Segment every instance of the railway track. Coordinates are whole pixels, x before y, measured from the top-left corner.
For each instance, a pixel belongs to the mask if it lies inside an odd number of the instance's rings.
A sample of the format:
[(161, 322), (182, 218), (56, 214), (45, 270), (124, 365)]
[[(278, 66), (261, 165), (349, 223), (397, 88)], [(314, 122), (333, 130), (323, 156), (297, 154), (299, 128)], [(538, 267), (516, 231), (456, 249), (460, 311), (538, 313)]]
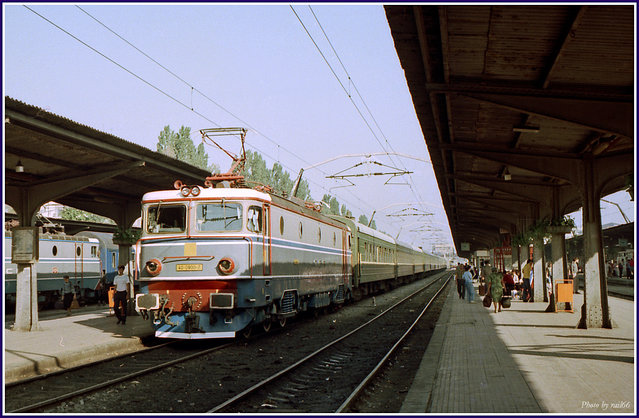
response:
[(35, 412), (52, 405), (61, 403), (70, 399), (116, 385), (136, 378), (212, 352), (233, 345), (233, 343), (224, 344), (209, 341), (198, 344), (187, 345), (182, 341), (170, 341), (137, 352), (103, 360), (66, 370), (56, 372), (5, 385), (5, 410), (9, 413)]
[[(50, 413), (112, 413), (117, 412), (140, 413), (202, 413), (263, 380), (314, 352), (339, 335), (348, 333), (407, 294), (423, 288), (430, 282), (443, 282), (449, 274), (441, 273), (426, 279), (420, 280), (377, 296), (377, 303), (370, 297), (355, 304), (350, 304), (332, 313), (308, 320), (301, 318), (290, 323), (284, 328), (275, 327), (266, 338), (238, 339), (227, 345), (218, 340), (180, 340), (164, 347), (133, 354), (40, 378), (5, 386), (5, 411), (9, 413), (21, 412)], [(336, 373), (322, 376), (330, 382), (338, 384), (343, 377), (339, 371), (340, 363), (352, 364), (355, 357), (368, 357), (355, 341), (347, 354), (336, 354), (327, 364), (319, 364), (317, 371)], [(398, 315), (396, 310), (385, 315), (390, 318), (389, 324), (379, 326), (365, 339), (385, 341), (383, 345), (389, 347), (393, 343), (377, 334), (394, 334), (398, 324), (406, 322), (405, 315)], [(415, 305), (407, 307), (406, 311), (413, 310), (415, 315), (423, 308), (419, 304), (426, 296), (421, 294), (410, 298)], [(368, 363), (360, 367), (369, 373), (372, 368)], [(284, 408), (280, 405), (278, 411), (283, 412)]]
[[(406, 297), (359, 327), (327, 344), (302, 359), (259, 382), (235, 396), (207, 411), (209, 413), (259, 413), (268, 412), (283, 413), (287, 412), (308, 413), (344, 412), (367, 386), (421, 319), (424, 314), (450, 281), (449, 276), (441, 286), (427, 296), (428, 301), (425, 305), (421, 296), (440, 280), (436, 280)], [(407, 319), (407, 313), (412, 314), (410, 320)]]

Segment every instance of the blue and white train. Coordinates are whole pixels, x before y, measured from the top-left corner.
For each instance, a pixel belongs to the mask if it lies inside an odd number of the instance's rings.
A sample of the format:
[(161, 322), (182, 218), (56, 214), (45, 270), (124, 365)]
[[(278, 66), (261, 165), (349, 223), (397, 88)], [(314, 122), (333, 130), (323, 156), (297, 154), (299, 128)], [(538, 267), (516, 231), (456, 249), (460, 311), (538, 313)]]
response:
[(179, 190), (156, 191), (145, 194), (142, 202), (142, 236), (135, 247), (138, 291), (135, 308), (148, 319), (157, 337), (193, 339), (206, 338), (229, 338), (248, 333), (254, 326), (268, 331), (273, 324), (284, 326), (288, 318), (300, 312), (339, 304), (359, 295), (386, 289), (407, 280), (445, 268), (445, 260), (425, 253), (420, 249), (400, 244), (390, 237), (349, 219), (321, 214), (321, 206), (309, 202), (295, 201), (274, 194), (246, 188), (206, 188), (184, 186)]
[[(101, 276), (101, 265), (100, 254), (105, 252), (100, 243), (97, 239), (83, 236), (71, 236), (61, 233), (41, 233), (39, 235), (39, 259), (36, 265), (37, 277), (38, 305), (43, 308), (52, 306), (60, 299), (64, 274), (68, 275), (75, 286), (77, 296), (89, 298), (93, 296), (94, 290)], [(4, 271), (5, 307), (15, 306), (16, 298), (16, 288), (17, 266), (11, 262), (11, 245), (12, 235), (11, 231), (5, 231), (4, 244)]]

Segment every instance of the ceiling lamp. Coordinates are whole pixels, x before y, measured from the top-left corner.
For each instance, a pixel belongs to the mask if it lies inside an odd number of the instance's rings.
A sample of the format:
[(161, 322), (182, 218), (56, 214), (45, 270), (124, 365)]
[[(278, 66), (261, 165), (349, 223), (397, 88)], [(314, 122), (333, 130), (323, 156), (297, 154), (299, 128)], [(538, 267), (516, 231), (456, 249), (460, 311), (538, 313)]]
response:
[(15, 167), (15, 172), (20, 173), (24, 172), (24, 167), (21, 162), (20, 159)]
[(513, 127), (513, 132), (532, 133), (538, 133), (540, 129), (538, 126), (522, 126), (520, 127)]
[(503, 175), (503, 179), (506, 181), (511, 181), (512, 177), (507, 168), (504, 171)]

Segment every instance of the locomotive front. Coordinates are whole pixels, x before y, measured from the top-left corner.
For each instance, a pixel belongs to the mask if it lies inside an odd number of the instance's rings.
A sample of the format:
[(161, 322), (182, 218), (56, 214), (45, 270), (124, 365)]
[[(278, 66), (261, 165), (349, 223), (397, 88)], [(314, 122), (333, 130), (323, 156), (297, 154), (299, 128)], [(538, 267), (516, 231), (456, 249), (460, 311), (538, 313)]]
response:
[(144, 195), (142, 203), (143, 218), (142, 236), (137, 245), (136, 259), (140, 292), (136, 297), (136, 310), (151, 321), (157, 337), (184, 338), (230, 338), (253, 322), (269, 314), (259, 307), (264, 305), (263, 280), (257, 280), (267, 266), (268, 258), (266, 246), (270, 243), (265, 220), (271, 198), (268, 194), (249, 189), (209, 188), (195, 187), (178, 190), (152, 192)]

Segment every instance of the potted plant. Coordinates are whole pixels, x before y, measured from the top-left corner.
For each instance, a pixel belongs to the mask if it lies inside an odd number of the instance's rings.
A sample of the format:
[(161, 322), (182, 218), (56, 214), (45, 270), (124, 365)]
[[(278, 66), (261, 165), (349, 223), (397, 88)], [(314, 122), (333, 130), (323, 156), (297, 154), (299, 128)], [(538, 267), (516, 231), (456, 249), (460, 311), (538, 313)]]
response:
[(575, 226), (574, 220), (568, 216), (562, 216), (564, 217), (552, 219), (548, 227), (546, 232), (553, 234), (563, 234), (570, 233)]
[(112, 236), (112, 240), (114, 244), (119, 245), (131, 245), (135, 244), (141, 235), (141, 231), (138, 229), (129, 228), (125, 229), (118, 227)]

